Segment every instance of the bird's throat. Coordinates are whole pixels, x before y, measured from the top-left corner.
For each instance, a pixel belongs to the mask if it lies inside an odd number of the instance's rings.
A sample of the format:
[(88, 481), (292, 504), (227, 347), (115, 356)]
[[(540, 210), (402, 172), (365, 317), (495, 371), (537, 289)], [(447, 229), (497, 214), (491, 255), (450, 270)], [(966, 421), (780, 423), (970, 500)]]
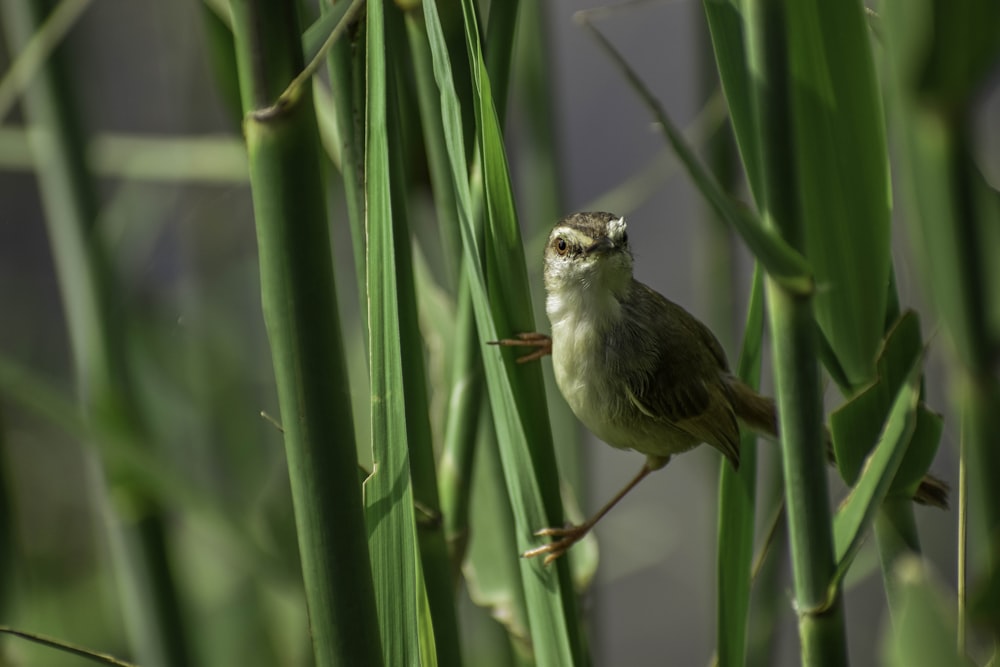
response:
[(621, 302), (624, 295), (606, 287), (593, 284), (580, 282), (566, 285), (548, 292), (546, 302), (546, 310), (553, 329), (553, 336), (558, 338), (557, 329), (577, 331), (582, 328), (598, 334), (619, 323), (624, 314)]

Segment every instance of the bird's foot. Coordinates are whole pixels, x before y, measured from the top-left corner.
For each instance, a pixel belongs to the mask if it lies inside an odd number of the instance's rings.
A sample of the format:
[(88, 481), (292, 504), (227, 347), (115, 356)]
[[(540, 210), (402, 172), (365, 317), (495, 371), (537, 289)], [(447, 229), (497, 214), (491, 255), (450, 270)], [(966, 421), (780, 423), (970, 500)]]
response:
[(592, 526), (588, 524), (584, 524), (577, 526), (569, 526), (562, 528), (545, 528), (537, 531), (533, 534), (538, 537), (557, 537), (561, 539), (527, 551), (522, 554), (522, 558), (531, 558), (545, 554), (543, 565), (547, 566), (564, 554), (590, 531)]
[(488, 341), (488, 344), (493, 345), (517, 347), (535, 347), (539, 349), (517, 358), (517, 363), (524, 363), (541, 358), (552, 353), (552, 341), (551, 337), (545, 334), (536, 332), (524, 333), (517, 334), (516, 338), (510, 338), (493, 341)]

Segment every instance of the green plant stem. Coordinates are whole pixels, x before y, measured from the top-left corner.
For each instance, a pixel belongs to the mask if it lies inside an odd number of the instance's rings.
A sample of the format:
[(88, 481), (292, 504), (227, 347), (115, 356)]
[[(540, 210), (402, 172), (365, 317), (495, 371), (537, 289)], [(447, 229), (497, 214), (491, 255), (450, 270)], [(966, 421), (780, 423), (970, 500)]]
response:
[(834, 564), (824, 456), (822, 444), (822, 414), (811, 312), (807, 302), (789, 295), (772, 282), (768, 283), (768, 294), (774, 353), (774, 369), (778, 400), (788, 518), (803, 665), (838, 665), (847, 663), (845, 634), (840, 589), (836, 589), (831, 598), (828, 586), (834, 573)]
[(295, 3), (233, 0), (231, 7), (240, 79), (260, 261), (262, 302), (280, 404), (304, 584), (316, 665), (380, 665), (382, 658), (356, 460), (354, 430), (333, 275), (318, 148), (318, 133), (309, 86), (274, 113), (255, 113), (270, 106), (304, 65)]
[[(815, 329), (809, 296), (793, 293), (769, 276), (767, 287), (785, 483), (786, 500), (803, 666), (847, 664), (847, 652), (842, 601), (839, 586), (829, 591), (835, 568), (830, 509), (828, 503), (823, 441), (823, 420)], [(767, 147), (762, 156), (764, 198), (760, 201), (764, 223), (794, 249), (804, 248), (802, 223), (799, 218), (793, 147), (791, 143), (790, 100), (787, 56), (785, 4), (784, 0), (755, 0), (749, 4), (748, 48), (751, 71), (755, 80), (754, 100), (761, 145)]]

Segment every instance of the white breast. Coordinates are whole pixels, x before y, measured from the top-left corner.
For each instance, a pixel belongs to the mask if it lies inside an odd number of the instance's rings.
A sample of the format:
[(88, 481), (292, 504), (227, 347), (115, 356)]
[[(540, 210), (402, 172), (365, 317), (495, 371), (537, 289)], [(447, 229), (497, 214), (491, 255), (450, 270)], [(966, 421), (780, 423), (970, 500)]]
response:
[(546, 302), (553, 338), (552, 354), (554, 375), (561, 392), (575, 414), (595, 435), (614, 447), (631, 447), (624, 433), (618, 433), (612, 422), (611, 407), (614, 403), (613, 397), (618, 388), (609, 376), (605, 363), (604, 340), (608, 327), (621, 316), (621, 306), (614, 297), (606, 293), (602, 299), (596, 299), (583, 290), (572, 290), (557, 296), (549, 295)]

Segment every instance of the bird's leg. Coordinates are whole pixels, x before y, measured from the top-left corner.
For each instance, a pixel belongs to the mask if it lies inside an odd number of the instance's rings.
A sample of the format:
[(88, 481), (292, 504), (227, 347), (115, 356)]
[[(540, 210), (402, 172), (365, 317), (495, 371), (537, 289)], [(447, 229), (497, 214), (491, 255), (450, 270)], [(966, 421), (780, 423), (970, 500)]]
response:
[(557, 559), (582, 538), (626, 495), (655, 468), (646, 463), (632, 480), (596, 513), (585, 522), (577, 526), (570, 526), (562, 528), (546, 528), (536, 531), (533, 535), (541, 537), (560, 537), (557, 541), (529, 550), (522, 554), (522, 558), (532, 558), (542, 554), (546, 554), (543, 565), (548, 565)]
[(517, 363), (524, 363), (541, 358), (552, 353), (552, 340), (550, 336), (542, 333), (533, 332), (517, 334), (516, 338), (503, 339), (496, 341), (488, 341), (488, 344), (492, 345), (522, 347), (537, 347), (535, 351), (517, 358)]

